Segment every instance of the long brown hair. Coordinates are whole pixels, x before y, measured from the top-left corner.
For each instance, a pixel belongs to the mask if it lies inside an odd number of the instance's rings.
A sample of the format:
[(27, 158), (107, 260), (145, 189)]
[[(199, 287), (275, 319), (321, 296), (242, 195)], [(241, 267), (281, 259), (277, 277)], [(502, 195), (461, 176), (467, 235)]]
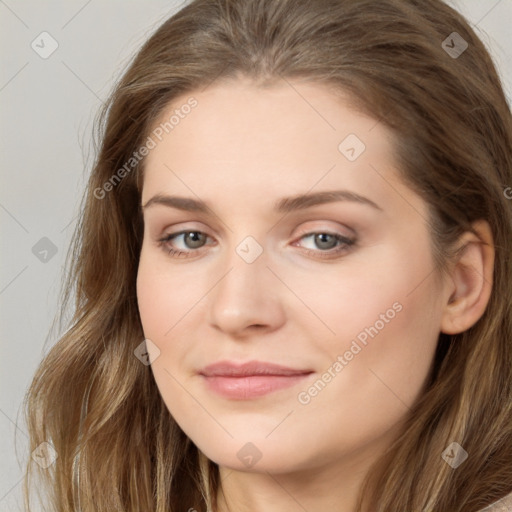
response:
[[(441, 271), (449, 260), (454, 241), (477, 220), (485, 219), (492, 228), (496, 252), (492, 297), (482, 317), (472, 328), (458, 335), (440, 335), (434, 367), (428, 387), (409, 413), (403, 432), (369, 476), (359, 504), (374, 512), (474, 512), (512, 492), (512, 203), (503, 189), (512, 186), (512, 118), (498, 75), (487, 50), (461, 15), (438, 0), (194, 0), (165, 22), (144, 45), (118, 83), (98, 121), (100, 142), (74, 237), (62, 303), (63, 309), (73, 301), (74, 314), (70, 326), (44, 358), (27, 393), (26, 405), (31, 451), (45, 441), (52, 445), (58, 457), (46, 470), (29, 463), (25, 485), (26, 499), (36, 468), (48, 487), (46, 502), (51, 511), (109, 512), (214, 510), (219, 468), (205, 458), (176, 424), (159, 394), (150, 369), (133, 355), (144, 338), (138, 313), (135, 283), (143, 229), (140, 198), (144, 160), (130, 161), (146, 141), (157, 118), (172, 99), (211, 85), (216, 80), (247, 76), (260, 85), (270, 85), (280, 79), (305, 79), (328, 85), (335, 92), (348, 93), (360, 109), (391, 129), (396, 137), (396, 154), (404, 180), (429, 204), (434, 252)], [(469, 454), (468, 460), (455, 471), (441, 459), (444, 449), (456, 440)], [(446, 50), (454, 47), (453, 37), (461, 37), (469, 46), (458, 56)]]

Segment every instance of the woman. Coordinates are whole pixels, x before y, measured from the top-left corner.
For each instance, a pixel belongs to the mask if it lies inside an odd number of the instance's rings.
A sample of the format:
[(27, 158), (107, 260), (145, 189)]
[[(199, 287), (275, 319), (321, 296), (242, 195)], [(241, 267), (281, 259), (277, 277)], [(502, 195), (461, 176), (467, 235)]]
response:
[(71, 326), (42, 363), (26, 398), (32, 447), (53, 455), (41, 472), (49, 485), (52, 510), (111, 511), (211, 511), (336, 510), (340, 512), (475, 512), (490, 506), (506, 508), (512, 488), (512, 266), (512, 211), (506, 191), (512, 183), (512, 119), (496, 70), (484, 46), (460, 15), (440, 1), (270, 0), (195, 0), (163, 24), (142, 48), (116, 88), (103, 114), (101, 147), (88, 186), (81, 220), (77, 229), (65, 303), (75, 285), (76, 312)]

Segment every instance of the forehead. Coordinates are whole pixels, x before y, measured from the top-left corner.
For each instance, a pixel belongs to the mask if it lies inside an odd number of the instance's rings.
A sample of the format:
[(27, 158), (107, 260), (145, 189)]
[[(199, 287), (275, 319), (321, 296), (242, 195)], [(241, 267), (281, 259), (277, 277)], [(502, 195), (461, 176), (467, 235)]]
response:
[(303, 193), (314, 188), (321, 190), (342, 186), (369, 195), (382, 193), (385, 185), (376, 173), (385, 173), (389, 179), (397, 180), (393, 156), (393, 140), (391, 132), (381, 123), (353, 108), (347, 95), (335, 94), (326, 86), (317, 83), (281, 81), (270, 87), (260, 87), (248, 81), (237, 80), (216, 84), (204, 90), (194, 91), (176, 98), (164, 109), (151, 132), (156, 144), (146, 158), (142, 199), (143, 204), (154, 194), (168, 192), (205, 197), (228, 194), (233, 202), (237, 197), (243, 207), (249, 196), (262, 202), (271, 195), (281, 196)]

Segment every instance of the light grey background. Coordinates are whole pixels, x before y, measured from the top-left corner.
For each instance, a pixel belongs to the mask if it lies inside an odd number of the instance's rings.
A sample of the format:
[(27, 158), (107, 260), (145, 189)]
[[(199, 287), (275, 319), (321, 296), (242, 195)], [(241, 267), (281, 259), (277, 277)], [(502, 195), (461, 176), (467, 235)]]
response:
[[(1, 257), (0, 272), (0, 315), (1, 337), (0, 368), (0, 511), (23, 511), (21, 496), (22, 465), (28, 456), (26, 429), (20, 409), (25, 391), (43, 355), (55, 341), (55, 336), (47, 337), (56, 311), (62, 269), (85, 181), (93, 157), (91, 138), (94, 116), (135, 51), (160, 23), (183, 5), (183, 1), (101, 0), (36, 1), (0, 0), (0, 37), (1, 59), (0, 82), (0, 167), (1, 171), (0, 206)], [(512, 0), (455, 0), (450, 3), (466, 16), (490, 50), (501, 73), (508, 98), (512, 101), (512, 39), (510, 31), (512, 20)], [(31, 46), (34, 40), (39, 52), (49, 51), (52, 41), (41, 32), (48, 32), (59, 45), (54, 53), (44, 60)], [(44, 236), (56, 247), (56, 254), (44, 253)]]

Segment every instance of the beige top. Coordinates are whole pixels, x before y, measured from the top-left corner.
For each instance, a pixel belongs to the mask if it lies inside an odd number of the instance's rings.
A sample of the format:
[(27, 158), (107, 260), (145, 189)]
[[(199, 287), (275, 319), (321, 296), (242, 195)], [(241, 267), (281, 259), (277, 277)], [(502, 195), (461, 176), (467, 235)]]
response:
[(512, 493), (490, 506), (485, 508), (480, 512), (512, 512)]

